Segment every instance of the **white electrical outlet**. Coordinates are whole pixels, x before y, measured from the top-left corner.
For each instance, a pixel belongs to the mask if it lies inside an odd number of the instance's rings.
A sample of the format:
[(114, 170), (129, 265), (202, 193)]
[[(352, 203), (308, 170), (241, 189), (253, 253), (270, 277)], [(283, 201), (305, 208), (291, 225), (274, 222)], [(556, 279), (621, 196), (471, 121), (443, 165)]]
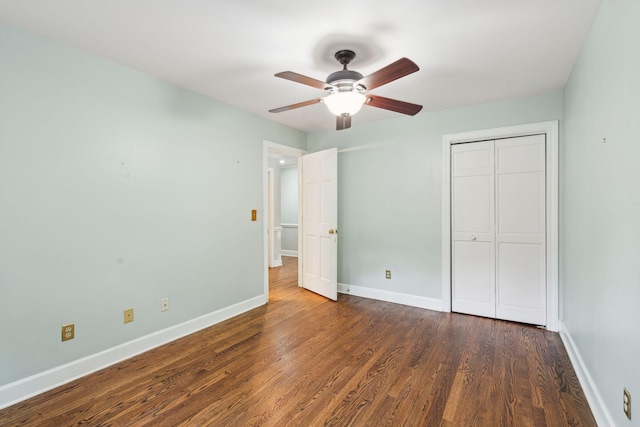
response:
[(167, 298), (162, 298), (161, 301), (161, 310), (162, 312), (170, 310), (169, 309), (169, 299)]

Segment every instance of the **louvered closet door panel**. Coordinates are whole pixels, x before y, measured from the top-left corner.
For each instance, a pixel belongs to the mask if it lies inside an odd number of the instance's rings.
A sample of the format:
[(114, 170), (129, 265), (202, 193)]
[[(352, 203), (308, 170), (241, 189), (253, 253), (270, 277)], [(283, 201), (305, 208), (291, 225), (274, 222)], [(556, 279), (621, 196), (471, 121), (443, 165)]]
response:
[(545, 238), (546, 234), (545, 221), (545, 135), (522, 137), (495, 141), (496, 232), (496, 289), (497, 293), (496, 308), (496, 318), (546, 326), (546, 285)]
[(476, 143), (451, 146), (452, 195), (452, 311), (491, 317), (495, 317), (495, 250), (494, 207), (494, 141), (487, 141)]

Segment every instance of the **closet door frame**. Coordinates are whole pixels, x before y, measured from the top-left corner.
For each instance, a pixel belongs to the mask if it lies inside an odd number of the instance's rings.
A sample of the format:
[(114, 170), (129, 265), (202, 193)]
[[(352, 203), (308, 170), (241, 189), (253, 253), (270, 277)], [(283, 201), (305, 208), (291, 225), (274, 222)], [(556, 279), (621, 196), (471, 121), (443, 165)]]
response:
[(539, 134), (545, 134), (546, 139), (546, 286), (547, 330), (558, 332), (559, 328), (558, 247), (558, 133), (558, 121), (549, 121), (537, 123), (468, 132), (444, 135), (442, 141), (442, 184), (442, 311), (451, 313), (451, 163), (451, 145), (459, 143), (490, 140)]

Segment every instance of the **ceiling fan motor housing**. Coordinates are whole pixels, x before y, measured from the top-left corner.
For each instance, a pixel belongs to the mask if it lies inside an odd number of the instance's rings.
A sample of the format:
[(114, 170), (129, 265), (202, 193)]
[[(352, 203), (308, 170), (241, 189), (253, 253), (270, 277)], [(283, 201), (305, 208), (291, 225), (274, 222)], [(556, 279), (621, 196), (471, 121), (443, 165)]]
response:
[(352, 85), (363, 78), (363, 75), (356, 71), (348, 70), (341, 70), (333, 73), (328, 76), (326, 80), (326, 83), (339, 86), (342, 83), (348, 83)]
[(332, 85), (342, 92), (345, 91), (350, 91), (355, 89), (361, 91), (354, 87), (354, 83), (362, 79), (363, 75), (359, 72), (347, 69), (347, 65), (356, 57), (355, 52), (348, 50), (341, 50), (335, 53), (336, 60), (343, 66), (343, 69), (335, 72), (329, 75), (326, 80), (326, 83)]

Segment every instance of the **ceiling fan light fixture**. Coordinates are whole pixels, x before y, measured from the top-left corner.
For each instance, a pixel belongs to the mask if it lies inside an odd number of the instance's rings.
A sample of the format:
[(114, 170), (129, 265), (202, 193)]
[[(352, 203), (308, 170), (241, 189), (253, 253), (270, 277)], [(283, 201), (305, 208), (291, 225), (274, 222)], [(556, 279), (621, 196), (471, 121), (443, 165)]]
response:
[(407, 58), (402, 58), (364, 77), (356, 71), (347, 69), (347, 65), (355, 58), (355, 52), (350, 50), (339, 50), (335, 55), (336, 60), (342, 65), (343, 69), (330, 74), (325, 82), (290, 71), (285, 71), (275, 74), (276, 77), (307, 85), (324, 91), (326, 96), (269, 110), (269, 112), (278, 113), (320, 103), (325, 103), (332, 114), (336, 116), (336, 130), (343, 130), (351, 127), (351, 116), (357, 113), (365, 103), (369, 106), (413, 116), (421, 110), (423, 106), (380, 96), (369, 94), (369, 91), (415, 72), (419, 70), (418, 66), (412, 61)]
[(323, 99), (329, 110), (333, 114), (337, 116), (351, 116), (357, 113), (365, 102), (366, 98), (362, 93), (354, 92), (339, 92), (331, 94)]

